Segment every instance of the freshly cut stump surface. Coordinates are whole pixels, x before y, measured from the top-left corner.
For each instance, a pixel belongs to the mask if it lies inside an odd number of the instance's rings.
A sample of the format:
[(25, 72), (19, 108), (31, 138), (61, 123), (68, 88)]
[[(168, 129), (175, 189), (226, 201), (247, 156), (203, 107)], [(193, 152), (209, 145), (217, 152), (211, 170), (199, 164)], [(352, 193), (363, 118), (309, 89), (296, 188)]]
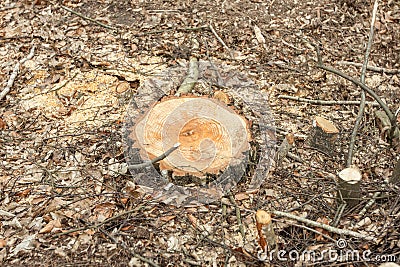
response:
[(226, 169), (230, 165), (238, 165), (250, 148), (249, 143), (251, 136), (247, 119), (236, 112), (224, 103), (218, 100), (206, 97), (188, 96), (181, 97), (165, 97), (157, 103), (139, 120), (131, 134), (132, 138), (140, 149), (143, 158), (152, 159), (161, 155), (175, 144), (180, 142), (180, 147), (166, 158), (160, 162), (160, 170), (171, 170), (174, 176), (181, 176), (190, 175), (203, 178), (206, 174), (218, 174)]

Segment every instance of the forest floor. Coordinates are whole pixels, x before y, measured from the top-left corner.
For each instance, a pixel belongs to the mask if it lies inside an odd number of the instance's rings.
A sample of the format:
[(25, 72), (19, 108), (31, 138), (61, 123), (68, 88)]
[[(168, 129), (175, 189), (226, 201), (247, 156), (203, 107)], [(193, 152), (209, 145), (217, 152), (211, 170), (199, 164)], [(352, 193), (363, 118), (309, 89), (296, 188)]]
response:
[[(283, 95), (322, 100), (360, 100), (361, 90), (349, 81), (317, 67), (316, 52), (310, 44), (319, 44), (323, 62), (359, 80), (362, 68), (353, 63), (363, 63), (370, 30), (373, 2), (365, 0), (317, 1), (274, 0), (270, 1), (214, 1), (64, 0), (57, 3), (44, 0), (29, 1), (5, 0), (0, 2), (0, 92), (6, 87), (17, 63), (30, 55), (21, 65), (9, 92), (0, 102), (0, 265), (9, 266), (318, 266), (375, 266), (384, 261), (400, 261), (400, 188), (388, 183), (399, 156), (399, 144), (387, 142), (387, 131), (381, 128), (375, 114), (379, 106), (367, 104), (357, 136), (352, 163), (362, 172), (361, 198), (358, 204), (343, 211), (335, 228), (351, 230), (369, 238), (363, 238), (337, 233), (282, 216), (274, 215), (272, 224), (277, 238), (275, 248), (285, 254), (262, 258), (255, 216), (256, 210), (281, 211), (324, 224), (332, 224), (339, 207), (336, 197), (338, 173), (345, 168), (350, 137), (359, 109), (358, 105), (337, 104), (327, 105), (306, 103), (279, 97)], [(270, 169), (257, 192), (247, 193), (245, 180), (231, 194), (206, 205), (176, 206), (153, 200), (146, 188), (134, 183), (134, 178), (126, 169), (123, 134), (126, 111), (133, 106), (129, 102), (143, 83), (162, 71), (178, 64), (185, 66), (193, 52), (192, 38), (199, 40), (198, 59), (220, 66), (228, 66), (252, 80), (267, 99), (264, 107), (273, 114), (277, 145), (291, 132), (294, 136), (294, 145), (289, 152), (300, 158), (301, 162), (289, 157)], [(380, 1), (374, 26), (375, 33), (368, 65), (388, 69), (384, 71), (367, 70), (365, 82), (388, 106), (394, 114), (400, 105), (400, 4), (397, 0)], [(333, 153), (322, 153), (308, 146), (307, 141), (315, 115), (329, 119), (340, 131)], [(301, 258), (301, 253), (310, 252), (337, 251), (334, 260), (326, 255), (313, 259)], [(360, 213), (374, 195), (377, 200), (364, 212)], [(368, 94), (367, 101), (375, 101)], [(350, 258), (345, 252), (354, 252)]]

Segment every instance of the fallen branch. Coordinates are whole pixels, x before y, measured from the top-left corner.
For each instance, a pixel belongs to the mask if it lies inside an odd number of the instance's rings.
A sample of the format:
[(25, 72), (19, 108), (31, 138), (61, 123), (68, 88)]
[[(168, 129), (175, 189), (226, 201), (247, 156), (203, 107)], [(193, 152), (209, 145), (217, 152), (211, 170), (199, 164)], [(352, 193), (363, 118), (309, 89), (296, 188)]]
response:
[(129, 165), (128, 164), (128, 169), (139, 169), (150, 166), (155, 163), (162, 160), (172, 153), (174, 151), (180, 146), (180, 143), (176, 143), (173, 147), (167, 150), (166, 152), (150, 161), (144, 162), (139, 164)]
[[(316, 99), (318, 100), (304, 98), (291, 96), (285, 95), (279, 95), (278, 98), (281, 99), (287, 99), (302, 102), (319, 105), (359, 105), (360, 103), (360, 101), (356, 101), (334, 100), (329, 101)], [(374, 106), (378, 106), (380, 105), (376, 102), (369, 101), (365, 103), (368, 105)]]
[[(199, 71), (198, 60), (196, 56), (192, 55), (190, 58), (188, 69), (188, 73), (184, 80), (178, 89), (175, 95), (179, 96), (182, 94), (186, 94), (191, 92), (196, 84), (198, 80)], [(193, 38), (193, 50), (196, 51), (199, 49), (199, 44), (197, 40)], [(195, 54), (197, 53), (192, 53)]]
[(15, 65), (12, 73), (5, 87), (0, 94), (0, 100), (2, 100), (10, 91), (18, 74), (20, 67), (20, 66), (28, 60), (32, 59), (34, 55), (35, 50), (35, 46), (32, 46), (32, 47), (28, 56), (22, 59)]
[[(371, 66), (367, 66), (367, 70), (383, 73), (390, 74), (396, 74), (400, 73), (400, 69), (391, 69), (380, 67)], [(347, 61), (340, 61), (336, 63), (340, 65), (349, 65), (358, 67), (362, 67), (364, 65), (360, 63), (351, 62)]]
[[(324, 224), (317, 222), (301, 217), (295, 215), (287, 212), (278, 211), (276, 210), (272, 210), (271, 213), (277, 216), (284, 217), (298, 221), (307, 224), (307, 225), (320, 228), (336, 234), (343, 235), (352, 236), (357, 238), (361, 238), (365, 240), (372, 241), (376, 242), (377, 240), (375, 237), (369, 236), (356, 232), (350, 230), (342, 229), (330, 226), (331, 225)], [(257, 212), (256, 211), (244, 208), (239, 208), (242, 210), (255, 214)]]
[[(88, 226), (72, 229), (55, 234), (54, 233), (54, 237), (59, 237), (65, 235), (69, 235), (67, 234), (74, 233), (80, 231), (84, 231), (90, 229), (97, 229), (101, 226), (114, 220), (123, 216), (137, 212), (141, 210), (148, 202), (145, 202), (140, 205), (136, 207), (133, 209), (123, 212), (105, 220), (96, 224), (90, 225), (92, 226)], [(59, 210), (61, 209), (57, 209), (55, 210)], [(70, 204), (69, 202), (68, 206)]]
[[(388, 107), (380, 98), (374, 91), (364, 84), (348, 75), (342, 72), (331, 67), (330, 67), (323, 65), (319, 46), (310, 42), (305, 38), (298, 36), (298, 37), (302, 39), (309, 48), (313, 48), (316, 50), (317, 56), (317, 63), (316, 67), (320, 68), (337, 75), (347, 80), (360, 87), (374, 98), (382, 108), (391, 120), (392, 121), (393, 121), (395, 117)], [(391, 126), (395, 127), (395, 124)]]
[[(349, 148), (347, 158), (346, 167), (351, 167), (352, 161), (354, 150), (355, 142), (357, 134), (359, 128), (364, 114), (366, 98), (364, 89), (361, 92), (361, 102), (359, 108), (359, 110), (354, 126), (350, 139)], [(365, 85), (365, 76), (368, 63), (368, 60), (372, 44), (374, 33), (374, 27), (378, 5), (378, 0), (375, 0), (370, 27), (370, 32), (366, 50), (363, 64), (361, 72), (360, 82)]]
[(205, 25), (197, 27), (185, 27), (169, 28), (160, 30), (156, 30), (152, 31), (138, 33), (133, 35), (133, 36), (138, 37), (155, 34), (163, 33), (173, 31), (195, 31), (204, 30), (208, 30), (210, 29), (209, 26)]
[(359, 213), (360, 218), (361, 217), (364, 216), (368, 209), (375, 203), (377, 198), (380, 197), (381, 193), (382, 192), (375, 192), (374, 194), (364, 207)]
[(287, 155), (287, 157), (292, 159), (298, 162), (302, 163), (306, 162), (298, 156), (290, 152), (288, 152)]
[(94, 23), (100, 26), (111, 30), (118, 31), (118, 29), (114, 27), (110, 26), (107, 25), (100, 22), (96, 20), (81, 14), (65, 6), (61, 5), (60, 6), (61, 8), (65, 10), (82, 18), (89, 21)]
[(341, 229), (324, 224), (317, 222), (301, 217), (288, 213), (274, 210), (272, 213), (278, 216), (281, 216), (301, 222), (311, 226), (320, 228), (328, 231), (334, 233), (341, 235), (345, 235), (352, 236), (357, 238), (361, 238), (365, 240), (372, 241), (376, 241), (376, 238), (369, 236), (364, 235), (357, 232), (351, 231), (352, 230)]
[(209, 27), (211, 31), (217, 39), (222, 45), (230, 54), (230, 55), (233, 59), (233, 55), (230, 48), (228, 47), (222, 39), (217, 33), (213, 27), (211, 23), (210, 22)]
[[(317, 67), (323, 69), (327, 71), (335, 74), (351, 82), (360, 87), (365, 91), (369, 93), (379, 104), (380, 105), (391, 120), (392, 121), (394, 117), (393, 113), (392, 113), (388, 107), (380, 98), (374, 91), (364, 84), (348, 75), (342, 72), (327, 66), (323, 65), (322, 63), (318, 63)], [(317, 52), (319, 55), (319, 48), (317, 48), (318, 52)]]

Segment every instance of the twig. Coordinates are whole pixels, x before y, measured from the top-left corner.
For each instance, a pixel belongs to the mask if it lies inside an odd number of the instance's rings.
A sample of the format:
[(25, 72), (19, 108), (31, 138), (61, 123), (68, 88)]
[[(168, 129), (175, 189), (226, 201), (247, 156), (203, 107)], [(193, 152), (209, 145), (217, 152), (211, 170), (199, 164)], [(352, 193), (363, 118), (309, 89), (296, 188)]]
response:
[(92, 22), (100, 26), (111, 30), (118, 31), (118, 29), (114, 27), (110, 26), (109, 26), (98, 21), (89, 17), (83, 15), (69, 8), (62, 5), (60, 5), (61, 8), (78, 16), (84, 19)]
[(241, 216), (241, 212), (238, 206), (237, 205), (235, 200), (231, 192), (229, 192), (229, 197), (231, 204), (233, 204), (235, 208), (236, 214), (237, 224), (238, 222), (240, 232), (242, 236), (243, 240), (245, 240), (245, 231), (242, 222)]
[(16, 8), (16, 5), (14, 4), (9, 5), (11, 6), (1, 8), (0, 11), (1, 12)]
[[(361, 104), (360, 102), (359, 110), (354, 126), (350, 139), (349, 148), (348, 152), (347, 159), (346, 167), (351, 167), (354, 150), (355, 142), (358, 130), (362, 120), (365, 108), (365, 91), (361, 89)], [(365, 84), (365, 76), (368, 63), (368, 60), (372, 44), (374, 33), (374, 27), (378, 5), (378, 0), (375, 0), (372, 16), (370, 28), (370, 32), (366, 50), (363, 64), (361, 72), (360, 82)]]
[(34, 55), (35, 50), (35, 46), (32, 46), (32, 47), (28, 56), (22, 59), (18, 62), (16, 64), (14, 67), (13, 71), (5, 87), (0, 94), (0, 100), (2, 100), (10, 91), (18, 74), (20, 67), (20, 66), (28, 60), (32, 59)]
[(203, 25), (205, 26), (193, 27), (185, 27), (171, 28), (159, 30), (150, 31), (146, 32), (137, 33), (132, 36), (138, 37), (155, 34), (163, 33), (171, 31), (197, 31), (205, 29), (210, 29), (209, 26)]
[(393, 117), (390, 122), (391, 124), (391, 128), (389, 132), (389, 137), (391, 143), (392, 139), (396, 137), (395, 135), (398, 123), (397, 124), (398, 120), (398, 115), (400, 111), (400, 106), (396, 111)]
[[(400, 73), (400, 70), (398, 69), (391, 69), (380, 67), (371, 66), (367, 66), (367, 70), (384, 73), (389, 74), (396, 74)], [(340, 65), (349, 65), (358, 67), (362, 67), (364, 65), (360, 63), (351, 62), (347, 61), (340, 61), (336, 63)]]
[(380, 105), (391, 120), (395, 117), (388, 107), (380, 98), (374, 91), (364, 84), (348, 75), (342, 72), (327, 66), (318, 64), (317, 67), (325, 70), (335, 74), (351, 82), (360, 87), (371, 95), (379, 104)]
[(375, 192), (371, 199), (370, 199), (364, 207), (359, 213), (359, 214), (361, 217), (364, 216), (364, 215), (370, 207), (374, 204), (376, 200), (381, 194), (381, 192)]
[[(279, 95), (278, 98), (281, 99), (286, 99), (313, 104), (320, 105), (359, 105), (360, 103), (360, 101), (356, 101), (334, 100), (329, 101), (316, 99), (317, 100), (304, 98), (291, 96), (285, 95)], [(365, 103), (372, 106), (378, 106), (380, 105), (376, 102), (369, 101)]]
[[(301, 222), (302, 222), (308, 225), (316, 227), (321, 228), (330, 232), (342, 235), (346, 235), (364, 239), (370, 241), (376, 241), (376, 237), (368, 236), (349, 230), (336, 228), (326, 224), (324, 224), (317, 222), (301, 217), (292, 214), (287, 212), (283, 212), (275, 210), (273, 210), (270, 212), (274, 214), (277, 216), (285, 217), (291, 219)], [(255, 214), (256, 212), (257, 211), (247, 209), (245, 208), (239, 208), (242, 210)]]
[(347, 205), (345, 202), (343, 203), (341, 203), (338, 208), (335, 215), (333, 222), (330, 224), (334, 227), (336, 227), (339, 223), (340, 220)]
[(357, 238), (361, 238), (365, 240), (372, 241), (376, 241), (376, 238), (369, 236), (364, 235), (357, 232), (351, 231), (352, 230), (341, 229), (324, 224), (307, 219), (289, 213), (273, 210), (275, 211), (270, 211), (274, 214), (278, 216), (281, 216), (296, 220), (302, 222), (311, 226), (318, 227), (333, 233), (344, 235), (352, 236)]
[(125, 250), (133, 257), (135, 257), (142, 261), (147, 263), (151, 266), (156, 267), (160, 267), (152, 261), (138, 254), (131, 250), (132, 249), (128, 247), (123, 240), (119, 241), (105, 230), (100, 228), (99, 229), (97, 225), (92, 225), (84, 220), (80, 220), (88, 227), (85, 228), (98, 228), (98, 230), (99, 230), (110, 239), (118, 246), (120, 246)]
[(118, 246), (119, 245), (133, 257), (135, 257), (151, 266), (155, 267), (159, 267), (159, 265), (158, 265), (149, 259), (146, 258), (138, 254), (131, 250), (132, 249), (128, 247), (123, 240), (119, 241), (106, 231), (102, 229), (99, 230), (104, 234), (110, 239)]
[(303, 162), (305, 161), (298, 156), (290, 152), (287, 153), (287, 157), (288, 157), (292, 159), (301, 163), (305, 163)]
[(89, 226), (82, 227), (69, 230), (59, 233), (55, 234), (54, 237), (57, 237), (80, 231), (83, 231), (89, 229), (98, 228), (102, 225), (112, 221), (120, 217), (139, 211), (147, 202), (131, 210), (126, 211), (116, 215), (103, 221), (93, 225)]
[(318, 235), (320, 235), (336, 243), (338, 241), (334, 239), (328, 235), (327, 235), (312, 228), (302, 225), (291, 223), (291, 225), (301, 228), (302, 228), (315, 233)]
[(217, 33), (213, 27), (211, 23), (210, 22), (209, 27), (211, 31), (217, 39), (222, 45), (229, 53), (232, 58), (233, 58), (233, 54), (232, 54), (231, 50), (225, 43)]
[(180, 143), (176, 143), (173, 147), (167, 150), (166, 152), (150, 161), (144, 162), (139, 164), (129, 165), (128, 164), (128, 169), (139, 169), (150, 166), (155, 163), (162, 160), (172, 153), (174, 151), (180, 146)]

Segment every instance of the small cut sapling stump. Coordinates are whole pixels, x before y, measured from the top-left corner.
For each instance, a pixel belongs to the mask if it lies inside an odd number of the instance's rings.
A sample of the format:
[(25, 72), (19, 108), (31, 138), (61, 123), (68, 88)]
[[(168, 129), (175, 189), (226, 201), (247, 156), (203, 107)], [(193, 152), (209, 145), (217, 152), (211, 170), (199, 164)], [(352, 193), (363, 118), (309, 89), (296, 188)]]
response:
[(310, 135), (308, 142), (309, 146), (318, 150), (328, 155), (334, 155), (335, 142), (337, 138), (339, 131), (334, 124), (330, 121), (326, 119), (319, 116), (316, 116), (313, 122), (313, 128)]
[(339, 179), (337, 197), (339, 202), (343, 203), (344, 202), (346, 203), (348, 208), (353, 207), (359, 203), (360, 197), (360, 184), (362, 177), (361, 173), (359, 169), (355, 167), (350, 167), (342, 170), (339, 174)]

